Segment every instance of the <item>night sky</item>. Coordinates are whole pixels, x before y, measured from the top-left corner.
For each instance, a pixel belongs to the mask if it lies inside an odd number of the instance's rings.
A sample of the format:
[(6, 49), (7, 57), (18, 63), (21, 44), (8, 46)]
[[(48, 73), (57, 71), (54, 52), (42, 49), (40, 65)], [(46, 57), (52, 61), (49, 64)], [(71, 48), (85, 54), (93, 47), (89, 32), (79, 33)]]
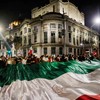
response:
[[(0, 0), (0, 24), (7, 27), (9, 23), (17, 19), (22, 18), (22, 19), (26, 18), (30, 18), (31, 14), (31, 10), (35, 7), (39, 7), (44, 6), (44, 5), (49, 3), (49, 0), (28, 0), (26, 1), (22, 0), (24, 1), (20, 0), (12, 0), (14, 1), (10, 0), (6, 1), (7, 0)], [(75, 4), (79, 9), (79, 10), (85, 14), (85, 18), (86, 26), (90, 27), (91, 26), (93, 25), (92, 19), (94, 19), (92, 18), (98, 14), (100, 14), (100, 1), (98, 0), (69, 0), (71, 2)], [(99, 26), (97, 29), (97, 26), (94, 26), (94, 28), (99, 30), (100, 28)], [(66, 1), (67, 1), (67, 0), (63, 0)]]

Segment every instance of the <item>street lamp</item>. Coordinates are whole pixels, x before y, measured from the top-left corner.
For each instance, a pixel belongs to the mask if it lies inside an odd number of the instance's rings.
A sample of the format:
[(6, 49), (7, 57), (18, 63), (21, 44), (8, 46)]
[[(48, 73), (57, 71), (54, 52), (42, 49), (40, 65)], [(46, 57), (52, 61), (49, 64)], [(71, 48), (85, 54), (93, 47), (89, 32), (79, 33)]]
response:
[(95, 17), (94, 22), (96, 25), (100, 25), (100, 16), (96, 16), (98, 17)]
[(65, 28), (66, 22), (65, 24), (66, 19), (65, 21), (65, 16), (66, 12), (65, 14), (64, 10), (63, 8), (63, 12), (62, 16), (63, 20), (63, 24), (62, 35), (64, 40), (63, 41), (63, 54), (66, 54), (66, 40), (65, 37), (66, 39)]
[(90, 27), (92, 30), (93, 26), (98, 25), (100, 25), (100, 15), (98, 16), (96, 16), (93, 21), (94, 24)]
[[(96, 25), (100, 25), (100, 15), (99, 15), (95, 17), (93, 21), (94, 24), (91, 26), (91, 33), (92, 35), (92, 28)], [(92, 50), (92, 43), (91, 46), (91, 50), (90, 53)], [(92, 40), (92, 36), (91, 35), (91, 40)]]
[(80, 43), (81, 49), (81, 54), (84, 54), (84, 44), (82, 43)]

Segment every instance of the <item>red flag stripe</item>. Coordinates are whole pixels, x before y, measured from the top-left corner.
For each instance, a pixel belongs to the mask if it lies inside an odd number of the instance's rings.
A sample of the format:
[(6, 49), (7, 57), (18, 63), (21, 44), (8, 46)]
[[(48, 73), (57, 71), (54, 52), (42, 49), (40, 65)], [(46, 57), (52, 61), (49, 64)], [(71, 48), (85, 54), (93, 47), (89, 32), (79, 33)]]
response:
[(77, 100), (100, 100), (100, 94), (98, 95), (83, 95), (76, 99)]

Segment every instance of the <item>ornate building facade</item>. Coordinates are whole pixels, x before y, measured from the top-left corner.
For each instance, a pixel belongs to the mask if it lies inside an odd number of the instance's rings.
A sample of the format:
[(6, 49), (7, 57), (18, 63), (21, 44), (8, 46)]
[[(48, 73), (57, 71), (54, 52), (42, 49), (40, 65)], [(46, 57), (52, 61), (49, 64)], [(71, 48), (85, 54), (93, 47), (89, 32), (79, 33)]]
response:
[(20, 55), (24, 56), (27, 56), (30, 46), (33, 50), (33, 53), (38, 56), (40, 57), (40, 56), (45, 54), (52, 55), (57, 55), (68, 54), (77, 55), (82, 54), (87, 52), (91, 53), (96, 52), (98, 55), (99, 53), (99, 34), (93, 30), (92, 30), (85, 26), (84, 15), (85, 14), (81, 13), (75, 5), (69, 2), (64, 2), (61, 0), (50, 0), (50, 4), (40, 8), (36, 8), (32, 9), (32, 14), (31, 12), (32, 18), (33, 19), (26, 19), (16, 27), (12, 29), (9, 29), (9, 33), (10, 37), (11, 35), (18, 38), (19, 37), (21, 38), (19, 42), (19, 47), (17, 41), (13, 41), (14, 44), (16, 44), (15, 49), (15, 55), (19, 55), (21, 53)]

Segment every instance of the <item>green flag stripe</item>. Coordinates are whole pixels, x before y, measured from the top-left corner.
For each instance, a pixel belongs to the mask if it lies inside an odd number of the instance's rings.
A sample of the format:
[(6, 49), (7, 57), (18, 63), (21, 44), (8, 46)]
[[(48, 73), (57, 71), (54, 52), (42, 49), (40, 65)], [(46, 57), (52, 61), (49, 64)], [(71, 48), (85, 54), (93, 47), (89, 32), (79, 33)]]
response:
[(91, 72), (98, 68), (100, 68), (100, 61), (97, 60), (91, 61), (91, 65), (90, 62), (87, 61), (81, 62), (73, 60), (72, 61), (64, 62), (54, 62), (50, 63), (48, 62), (44, 62), (37, 64), (28, 65), (24, 65), (20, 63), (15, 65), (9, 65), (5, 68), (0, 68), (0, 84), (1, 88), (2, 86), (11, 84), (13, 81), (20, 80), (29, 80), (27, 81), (32, 80), (38, 78), (42, 78), (51, 79), (49, 80), (54, 79), (65, 73), (70, 72), (76, 73), (79, 74), (86, 74)]

